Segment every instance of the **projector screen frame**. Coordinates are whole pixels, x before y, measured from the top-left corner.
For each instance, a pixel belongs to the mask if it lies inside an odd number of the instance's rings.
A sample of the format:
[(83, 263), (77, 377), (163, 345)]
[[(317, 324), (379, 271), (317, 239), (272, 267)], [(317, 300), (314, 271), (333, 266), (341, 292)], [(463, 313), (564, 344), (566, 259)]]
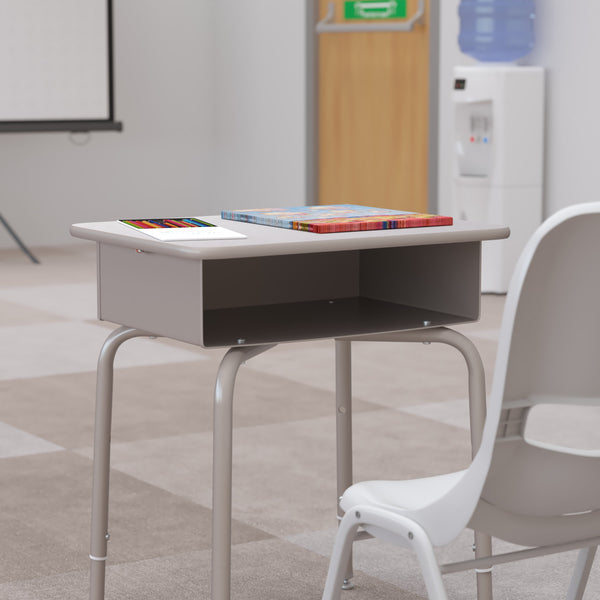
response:
[(62, 132), (119, 131), (123, 131), (123, 122), (115, 120), (114, 89), (113, 23), (113, 0), (103, 0), (106, 2), (107, 16), (107, 69), (108, 115), (106, 119), (93, 119), (21, 120), (0, 120), (0, 133), (39, 132)]

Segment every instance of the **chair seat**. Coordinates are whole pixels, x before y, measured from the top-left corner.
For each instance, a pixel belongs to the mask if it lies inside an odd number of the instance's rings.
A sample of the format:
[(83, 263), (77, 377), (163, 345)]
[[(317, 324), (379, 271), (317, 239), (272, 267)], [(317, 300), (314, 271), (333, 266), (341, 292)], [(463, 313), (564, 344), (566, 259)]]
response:
[(366, 481), (354, 484), (346, 490), (340, 501), (340, 507), (345, 511), (351, 510), (354, 506), (367, 504), (376, 506), (392, 511), (402, 513), (420, 509), (442, 497), (455, 485), (466, 471), (460, 471), (442, 475), (409, 480), (393, 481), (380, 480), (376, 481)]

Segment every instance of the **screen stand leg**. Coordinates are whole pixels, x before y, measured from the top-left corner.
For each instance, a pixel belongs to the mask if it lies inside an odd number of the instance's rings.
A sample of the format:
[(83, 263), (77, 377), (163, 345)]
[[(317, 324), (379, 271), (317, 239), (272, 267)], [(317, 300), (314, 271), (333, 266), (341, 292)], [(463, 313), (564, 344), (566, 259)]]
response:
[(2, 215), (0, 213), (0, 220), (8, 232), (21, 249), (31, 260), (34, 264), (39, 264), (39, 260), (35, 257), (19, 237)]

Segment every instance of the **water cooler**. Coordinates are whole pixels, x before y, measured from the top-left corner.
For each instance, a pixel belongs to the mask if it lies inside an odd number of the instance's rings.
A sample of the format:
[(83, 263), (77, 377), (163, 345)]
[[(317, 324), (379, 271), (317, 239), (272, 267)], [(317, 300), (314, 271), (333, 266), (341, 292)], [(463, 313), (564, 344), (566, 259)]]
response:
[(482, 292), (505, 293), (517, 260), (525, 244), (542, 220), (543, 133), (544, 111), (544, 70), (540, 67), (517, 66), (510, 64), (482, 64), (455, 68), (453, 98), (455, 114), (455, 205), (458, 218), (481, 223), (500, 224), (510, 227), (511, 233), (509, 239), (485, 242), (482, 249)]

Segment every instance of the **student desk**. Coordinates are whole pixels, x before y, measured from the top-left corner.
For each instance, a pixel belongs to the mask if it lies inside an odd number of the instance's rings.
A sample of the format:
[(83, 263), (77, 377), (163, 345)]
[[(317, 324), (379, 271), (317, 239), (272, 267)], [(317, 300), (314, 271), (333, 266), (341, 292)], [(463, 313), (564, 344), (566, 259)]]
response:
[(425, 330), (418, 340), (442, 341), (456, 346), (469, 361), (466, 338), (444, 327), (479, 319), (481, 241), (507, 238), (509, 228), (456, 222), (451, 226), (345, 233), (317, 234), (204, 217), (207, 221), (247, 235), (246, 239), (176, 242), (159, 242), (116, 221), (72, 225), (72, 236), (97, 242), (98, 318), (122, 325), (109, 335), (101, 351), (98, 366), (94, 446), (90, 600), (103, 600), (108, 533), (108, 502), (110, 459), (110, 437), (114, 357), (120, 344), (135, 336), (162, 336), (209, 348), (229, 347), (217, 373), (214, 400), (213, 446), (213, 483), (212, 600), (230, 599), (232, 415), (233, 389), (237, 372), (242, 363), (279, 343), (322, 338), (336, 338), (336, 392), (338, 496), (352, 483), (350, 377), (350, 339), (401, 339), (390, 332), (407, 332), (406, 341), (416, 341), (409, 331)]

